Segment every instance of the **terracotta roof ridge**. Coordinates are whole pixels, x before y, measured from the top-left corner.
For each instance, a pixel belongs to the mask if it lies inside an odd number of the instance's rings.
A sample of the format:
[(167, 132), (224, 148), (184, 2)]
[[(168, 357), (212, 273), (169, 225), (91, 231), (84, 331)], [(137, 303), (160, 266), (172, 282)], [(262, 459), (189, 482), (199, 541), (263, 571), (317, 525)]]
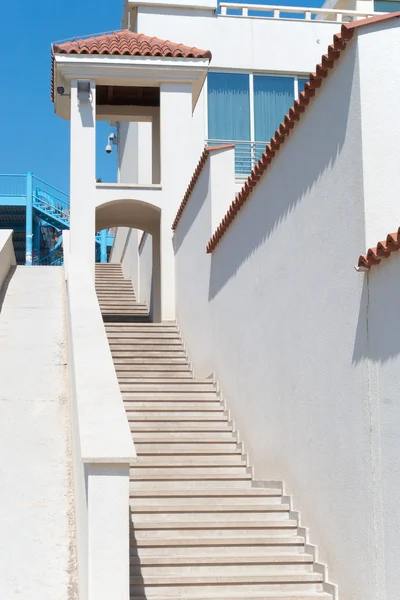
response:
[(212, 253), (237, 215), (259, 181), (300, 119), (321, 86), (339, 59), (357, 29), (370, 24), (400, 17), (400, 12), (381, 15), (342, 25), (341, 32), (333, 36), (333, 43), (328, 46), (327, 53), (322, 56), (320, 63), (316, 65), (315, 72), (310, 74), (310, 79), (305, 85), (304, 91), (300, 93), (299, 98), (289, 110), (284, 119), (266, 147), (265, 151), (258, 162), (252, 170), (242, 188), (233, 201), (225, 216), (207, 244), (207, 253)]
[(169, 40), (164, 40), (125, 29), (108, 33), (90, 36), (86, 38), (74, 39), (61, 43), (52, 43), (52, 56), (51, 98), (54, 102), (55, 62), (55, 55), (80, 55), (148, 57), (159, 58), (206, 59), (210, 62), (212, 58), (211, 51), (188, 46), (182, 43), (176, 43)]
[(180, 220), (182, 216), (184, 210), (188, 202), (196, 184), (211, 152), (235, 147), (235, 144), (224, 144), (226, 145), (214, 146), (206, 146), (203, 151), (201, 155), (198, 163), (192, 176), (185, 194), (183, 199), (179, 207), (176, 215), (172, 225), (172, 230), (175, 231)]
[(400, 250), (400, 226), (397, 231), (393, 233), (389, 233), (386, 238), (387, 239), (378, 242), (376, 247), (372, 247), (368, 249), (366, 254), (359, 256), (358, 263), (355, 269), (358, 271), (369, 271), (371, 267), (380, 263), (382, 259), (389, 258), (392, 253)]
[(168, 40), (164, 40), (157, 37), (135, 32), (128, 29), (124, 29), (111, 32), (74, 39), (61, 43), (53, 43), (52, 48), (53, 54), (76, 54), (117, 55), (146, 56), (154, 56), (184, 58), (205, 58), (211, 60), (212, 56), (210, 50), (203, 50), (194, 46), (190, 46)]

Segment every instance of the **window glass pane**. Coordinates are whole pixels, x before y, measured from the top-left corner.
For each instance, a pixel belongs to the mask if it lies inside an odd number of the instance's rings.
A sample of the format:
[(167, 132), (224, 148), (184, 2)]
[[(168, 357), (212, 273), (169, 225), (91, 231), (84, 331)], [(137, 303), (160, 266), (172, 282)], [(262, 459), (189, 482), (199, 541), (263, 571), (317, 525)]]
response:
[(380, 0), (375, 0), (374, 5), (374, 11), (379, 12), (395, 12), (400, 11), (400, 2), (396, 1)]
[(294, 101), (294, 78), (289, 77), (267, 76), (254, 76), (254, 111), (255, 137), (256, 141), (263, 141), (268, 142), (279, 126)]
[(208, 135), (209, 139), (220, 140), (250, 140), (250, 114), (249, 91), (249, 76), (246, 74), (232, 74), (211, 72), (208, 76)]

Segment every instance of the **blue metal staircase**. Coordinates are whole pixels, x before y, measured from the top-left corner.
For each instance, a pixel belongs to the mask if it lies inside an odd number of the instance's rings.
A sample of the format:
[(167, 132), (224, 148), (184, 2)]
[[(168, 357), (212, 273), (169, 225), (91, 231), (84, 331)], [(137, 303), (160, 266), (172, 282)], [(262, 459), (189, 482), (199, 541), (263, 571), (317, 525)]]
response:
[[(18, 264), (55, 265), (62, 264), (62, 236), (61, 231), (69, 229), (69, 214), (70, 204), (68, 195), (38, 178), (31, 173), (24, 175), (18, 175), (0, 174), (0, 229), (14, 229), (13, 237), (14, 247)], [(106, 262), (108, 253), (113, 243), (114, 235), (106, 231), (96, 234), (96, 260)]]

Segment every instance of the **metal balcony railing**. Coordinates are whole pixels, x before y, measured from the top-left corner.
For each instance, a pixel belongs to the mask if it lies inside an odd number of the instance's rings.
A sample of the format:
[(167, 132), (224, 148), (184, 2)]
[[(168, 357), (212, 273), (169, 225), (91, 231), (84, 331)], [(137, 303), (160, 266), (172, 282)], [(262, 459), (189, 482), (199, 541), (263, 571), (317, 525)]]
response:
[(26, 195), (26, 184), (27, 178), (26, 174), (0, 174), (0, 197), (14, 198), (25, 197)]
[(310, 21), (310, 22), (331, 21), (342, 23), (370, 17), (386, 13), (376, 12), (364, 12), (352, 10), (320, 8), (316, 7), (288, 6), (259, 4), (254, 4), (243, 2), (220, 2), (218, 10), (221, 17), (227, 17), (231, 16), (240, 17), (250, 17), (291, 20), (292, 19)]
[(260, 158), (265, 149), (268, 142), (264, 141), (254, 141), (232, 140), (210, 139), (206, 140), (206, 145), (215, 146), (229, 144), (235, 144), (235, 174), (237, 178), (243, 178), (248, 177), (251, 171)]

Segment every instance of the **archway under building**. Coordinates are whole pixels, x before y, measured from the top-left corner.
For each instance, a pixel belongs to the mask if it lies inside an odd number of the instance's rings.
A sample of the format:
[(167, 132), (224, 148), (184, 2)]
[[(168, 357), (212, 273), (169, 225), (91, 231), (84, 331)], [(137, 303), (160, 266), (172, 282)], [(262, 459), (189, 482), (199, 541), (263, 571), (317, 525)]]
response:
[(121, 264), (125, 278), (130, 279), (140, 302), (145, 302), (149, 309), (150, 319), (155, 322), (162, 321), (162, 299), (160, 238), (161, 240), (161, 209), (155, 205), (134, 199), (116, 199), (96, 207), (96, 231), (112, 228), (116, 228), (115, 238), (109, 261)]

